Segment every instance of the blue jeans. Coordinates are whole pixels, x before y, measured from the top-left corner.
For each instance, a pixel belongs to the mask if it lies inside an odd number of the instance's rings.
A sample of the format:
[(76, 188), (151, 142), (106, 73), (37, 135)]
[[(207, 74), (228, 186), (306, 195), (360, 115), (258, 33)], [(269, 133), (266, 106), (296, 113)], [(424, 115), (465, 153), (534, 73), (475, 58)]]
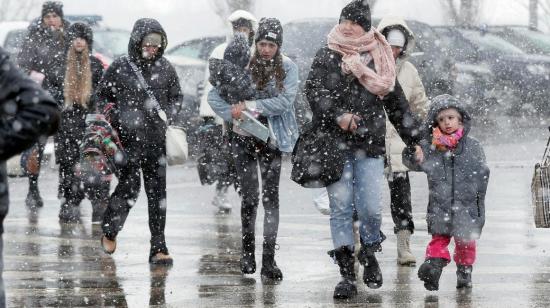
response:
[(330, 224), (333, 243), (335, 249), (343, 246), (347, 246), (353, 249), (354, 244), (353, 223), (353, 218), (354, 206), (356, 210), (360, 225), (359, 230), (360, 236), (363, 243), (369, 245), (379, 244), (382, 240), (380, 232), (381, 223), (382, 199), (382, 184), (384, 180), (383, 170), (384, 166), (383, 158), (356, 157), (352, 152), (346, 158), (343, 173), (341, 179), (327, 187), (330, 203)]

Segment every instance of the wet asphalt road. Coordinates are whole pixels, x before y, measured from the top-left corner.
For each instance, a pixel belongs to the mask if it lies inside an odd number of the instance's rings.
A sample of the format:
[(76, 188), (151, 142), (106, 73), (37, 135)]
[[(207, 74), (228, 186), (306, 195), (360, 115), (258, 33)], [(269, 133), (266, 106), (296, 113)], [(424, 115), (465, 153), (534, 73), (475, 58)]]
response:
[[(451, 263), (443, 273), (438, 292), (427, 292), (416, 276), (417, 267), (397, 267), (395, 241), (388, 204), (384, 210), (383, 231), (389, 236), (379, 257), (384, 277), (384, 286), (372, 291), (359, 281), (359, 295), (349, 302), (332, 300), (332, 291), (339, 279), (338, 269), (326, 253), (331, 247), (328, 217), (317, 212), (311, 201), (311, 193), (289, 181), (289, 162), (284, 163), (281, 185), (281, 215), (276, 259), (284, 274), (284, 280), (278, 284), (261, 281), (259, 273), (244, 276), (239, 271), (240, 224), (237, 194), (231, 193), (234, 210), (230, 215), (219, 215), (210, 203), (213, 196), (213, 187), (201, 187), (193, 164), (168, 169), (168, 196), (167, 243), (174, 260), (173, 268), (151, 267), (147, 263), (149, 244), (146, 199), (143, 192), (130, 214), (124, 230), (119, 234), (117, 252), (111, 256), (105, 255), (99, 246), (99, 230), (90, 224), (91, 206), (87, 200), (81, 206), (81, 224), (62, 224), (58, 223), (57, 174), (56, 170), (45, 170), (40, 177), (40, 186), (46, 206), (36, 213), (29, 213), (24, 206), (27, 180), (23, 178), (10, 179), (11, 206), (4, 233), (5, 281), (8, 307), (143, 307), (149, 305), (172, 307), (322, 307), (329, 306), (380, 307), (550, 307), (550, 230), (535, 229), (532, 217), (530, 183), (534, 163), (541, 155), (548, 135), (544, 121), (534, 126), (524, 123), (520, 131), (514, 129), (514, 138), (501, 130), (497, 135), (491, 128), (478, 134), (484, 142), (492, 174), (487, 197), (487, 222), (478, 246), (478, 258), (473, 271), (474, 288), (466, 293), (456, 291), (455, 265)], [(411, 177), (416, 230), (411, 241), (412, 249), (418, 261), (422, 260), (425, 246), (429, 240), (424, 219), (427, 200), (426, 178), (415, 172)], [(261, 245), (257, 244), (257, 263), (261, 265)], [(387, 188), (384, 196), (386, 205), (389, 199)], [(255, 234), (262, 235), (260, 223)], [(257, 221), (263, 221), (261, 209)]]

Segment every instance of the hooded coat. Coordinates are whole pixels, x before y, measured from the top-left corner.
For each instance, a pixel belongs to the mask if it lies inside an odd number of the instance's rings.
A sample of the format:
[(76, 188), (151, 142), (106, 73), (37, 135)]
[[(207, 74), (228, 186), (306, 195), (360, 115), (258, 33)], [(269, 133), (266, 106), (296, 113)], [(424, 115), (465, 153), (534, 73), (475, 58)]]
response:
[(69, 41), (68, 35), (69, 21), (63, 20), (63, 26), (62, 31), (54, 31), (50, 29), (43, 23), (42, 18), (37, 18), (30, 23), (27, 36), (22, 44), (21, 51), (18, 57), (18, 63), (21, 68), (29, 74), (32, 70), (46, 75), (41, 86), (50, 93), (61, 107), (63, 100), (63, 88), (66, 56), (66, 52)]
[(51, 135), (56, 131), (59, 123), (59, 114), (55, 100), (37, 84), (25, 75), (9, 59), (8, 54), (0, 47), (0, 94), (0, 234), (3, 233), (2, 222), (7, 213), (9, 202), (6, 167), (5, 161), (12, 156), (28, 148), (38, 141), (39, 137)]
[[(116, 59), (106, 71), (96, 91), (96, 99), (101, 111), (107, 103), (115, 103), (112, 118), (112, 125), (118, 132), (122, 143), (129, 156), (140, 151), (145, 144), (152, 149), (158, 149), (160, 155), (165, 155), (165, 136), (167, 125), (149, 103), (149, 97), (127, 60), (132, 61), (139, 69), (161, 108), (167, 114), (169, 124), (176, 115), (183, 98), (178, 77), (174, 68), (163, 56), (167, 43), (166, 33), (158, 21), (144, 18), (136, 21), (128, 45), (128, 55)], [(145, 36), (151, 33), (161, 34), (163, 42), (155, 59), (147, 60), (142, 57), (141, 43)]]
[[(397, 79), (402, 88), (406, 98), (413, 113), (423, 120), (426, 118), (428, 107), (428, 101), (423, 84), (418, 72), (412, 63), (408, 61), (409, 55), (413, 52), (415, 44), (415, 37), (413, 33), (402, 18), (396, 17), (385, 17), (380, 22), (378, 26), (378, 31), (385, 35), (392, 29), (396, 28), (400, 30), (405, 34), (406, 40), (405, 45), (401, 54), (396, 61), (396, 65)], [(405, 144), (390, 121), (386, 121), (386, 157), (388, 164), (389, 172), (404, 172), (409, 170), (403, 163), (401, 157)]]
[[(485, 198), (490, 171), (487, 165), (483, 149), (478, 140), (468, 135), (471, 128), (471, 117), (463, 105), (450, 95), (441, 95), (433, 99), (424, 127), (425, 139), (421, 142), (425, 160), (420, 167), (427, 174), (429, 189), (429, 202), (426, 216), (429, 234), (452, 236), (468, 240), (473, 240), (479, 238), (485, 222)], [(454, 151), (441, 151), (432, 146), (432, 129), (439, 111), (448, 108), (456, 108), (461, 114), (463, 118), (464, 134)], [(414, 167), (415, 162), (404, 160), (410, 167)]]

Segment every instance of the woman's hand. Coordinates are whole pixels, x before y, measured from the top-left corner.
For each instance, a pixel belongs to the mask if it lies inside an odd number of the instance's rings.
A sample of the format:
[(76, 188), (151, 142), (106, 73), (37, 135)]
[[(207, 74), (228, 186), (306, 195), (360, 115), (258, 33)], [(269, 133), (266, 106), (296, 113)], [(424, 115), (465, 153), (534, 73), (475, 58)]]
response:
[(415, 159), (418, 164), (422, 164), (424, 161), (424, 155), (423, 151), (420, 146), (416, 145), (415, 148)]
[(240, 103), (233, 105), (232, 104), (231, 110), (231, 114), (234, 119), (240, 119), (241, 117), (241, 112), (246, 109), (246, 106), (244, 102), (240, 102)]
[(357, 123), (361, 118), (358, 116), (350, 113), (346, 113), (337, 118), (338, 124), (342, 130), (347, 131), (354, 132), (358, 129)]

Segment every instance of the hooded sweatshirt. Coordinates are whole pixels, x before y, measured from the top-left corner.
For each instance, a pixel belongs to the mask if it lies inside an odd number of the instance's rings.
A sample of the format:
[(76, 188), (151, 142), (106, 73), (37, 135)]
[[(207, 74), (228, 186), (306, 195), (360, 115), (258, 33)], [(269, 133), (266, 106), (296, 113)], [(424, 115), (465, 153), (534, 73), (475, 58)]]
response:
[[(397, 79), (402, 88), (410, 107), (411, 111), (421, 119), (425, 119), (428, 107), (428, 101), (423, 84), (418, 72), (412, 63), (408, 61), (409, 55), (413, 52), (415, 45), (415, 38), (414, 34), (403, 19), (399, 17), (385, 17), (380, 22), (377, 30), (386, 36), (389, 31), (393, 29), (400, 29), (405, 35), (406, 41), (402, 53), (398, 58), (396, 62)], [(403, 172), (408, 170), (401, 160), (401, 154), (406, 145), (405, 144), (390, 121), (386, 121), (386, 158), (388, 162), (388, 172)]]
[[(153, 108), (147, 93), (129, 64), (128, 59), (136, 64), (153, 94), (159, 103), (161, 108), (168, 115), (168, 122), (172, 121), (176, 115), (183, 98), (178, 77), (174, 68), (163, 56), (167, 43), (167, 36), (159, 22), (153, 19), (144, 18), (136, 21), (128, 45), (128, 56), (123, 56), (115, 60), (105, 73), (96, 93), (97, 104), (101, 111), (107, 103), (114, 103), (114, 110), (112, 118), (112, 125), (119, 133), (123, 146), (127, 149), (141, 148), (144, 144), (164, 155), (165, 136), (167, 125)], [(156, 56), (152, 59), (143, 59), (141, 49), (141, 43), (144, 37), (151, 33), (159, 33), (164, 40)], [(130, 155), (133, 150), (128, 150)]]

